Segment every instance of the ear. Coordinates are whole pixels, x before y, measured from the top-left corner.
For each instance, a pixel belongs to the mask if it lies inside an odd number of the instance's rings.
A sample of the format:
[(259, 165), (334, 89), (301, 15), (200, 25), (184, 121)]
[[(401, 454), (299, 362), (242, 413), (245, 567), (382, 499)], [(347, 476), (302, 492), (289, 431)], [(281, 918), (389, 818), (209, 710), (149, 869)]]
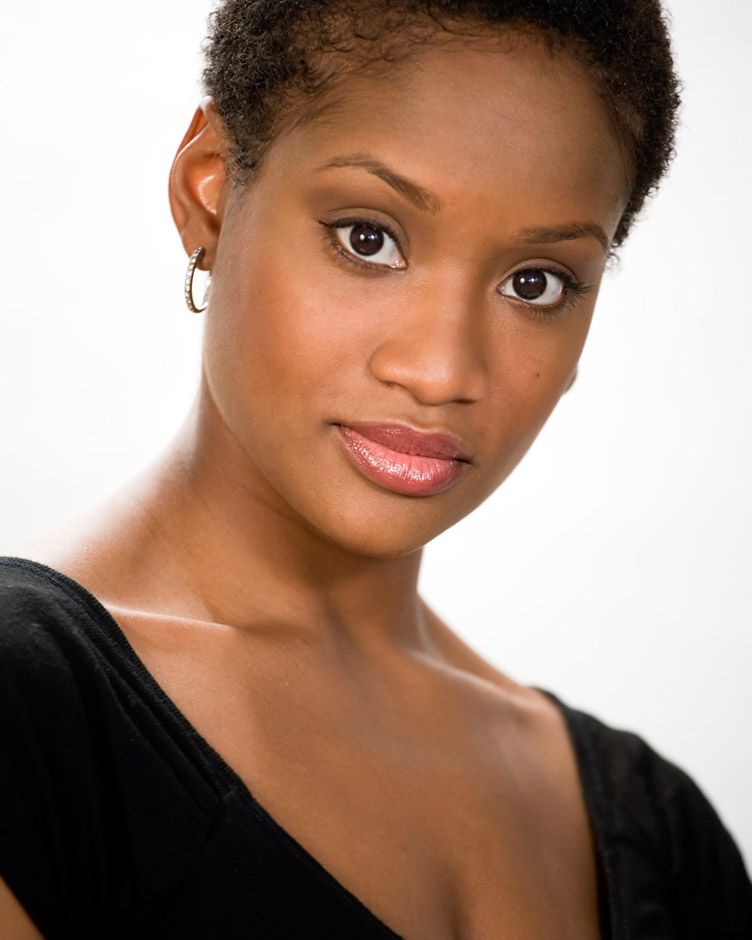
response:
[(200, 245), (206, 249), (199, 266), (202, 270), (211, 270), (214, 263), (229, 182), (225, 167), (225, 160), (228, 150), (228, 140), (223, 121), (213, 106), (210, 98), (205, 98), (198, 107), (173, 161), (169, 181), (169, 196), (172, 215), (187, 254), (191, 254)]

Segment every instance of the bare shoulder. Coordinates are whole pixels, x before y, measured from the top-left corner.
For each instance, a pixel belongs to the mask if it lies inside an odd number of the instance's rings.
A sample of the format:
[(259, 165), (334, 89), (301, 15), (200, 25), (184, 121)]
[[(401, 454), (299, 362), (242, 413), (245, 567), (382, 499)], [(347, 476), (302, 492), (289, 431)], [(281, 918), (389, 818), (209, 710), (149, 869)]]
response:
[(145, 487), (144, 479), (138, 478), (81, 510), (29, 534), (9, 545), (3, 546), (2, 554), (31, 560), (60, 572), (81, 584), (97, 597), (116, 600), (120, 587), (134, 581), (129, 576), (134, 559), (141, 557), (141, 551), (148, 537), (148, 522), (140, 508), (140, 497)]
[(435, 647), (438, 656), (451, 667), (488, 682), (512, 696), (538, 701), (541, 697), (537, 691), (521, 684), (495, 666), (485, 658), (446, 624), (429, 608), (424, 605), (431, 640)]
[(545, 695), (536, 689), (520, 683), (491, 663), (440, 619), (433, 611), (425, 607), (431, 636), (438, 654), (450, 667), (471, 678), (486, 684), (499, 694), (500, 699), (509, 704), (523, 726), (529, 731), (566, 741), (568, 737), (564, 718), (559, 708)]
[(0, 876), (0, 935), (7, 940), (43, 940), (43, 936), (36, 927), (27, 913), (10, 889), (4, 879)]
[(42, 529), (14, 543), (3, 551), (3, 555), (26, 559), (46, 566), (67, 576), (81, 584), (95, 596), (101, 598), (108, 595), (108, 588), (117, 572), (117, 566), (113, 563), (114, 555), (103, 551), (93, 529), (87, 527), (84, 520), (75, 518)]
[[(531, 816), (545, 826), (543, 838), (548, 846), (558, 846), (563, 858), (569, 859), (570, 870), (582, 874), (573, 891), (586, 886), (589, 891), (595, 883), (595, 859), (589, 818), (583, 796), (580, 769), (565, 715), (556, 703), (537, 689), (521, 684), (489, 662), (438, 618), (431, 614), (429, 620), (432, 636), (439, 655), (468, 680), (464, 685), (477, 700), (482, 700), (484, 706), (477, 712), (487, 740), (497, 740), (503, 735), (505, 756), (513, 762), (515, 779), (523, 781), (526, 804)], [(594, 894), (589, 894), (587, 904), (594, 904)]]

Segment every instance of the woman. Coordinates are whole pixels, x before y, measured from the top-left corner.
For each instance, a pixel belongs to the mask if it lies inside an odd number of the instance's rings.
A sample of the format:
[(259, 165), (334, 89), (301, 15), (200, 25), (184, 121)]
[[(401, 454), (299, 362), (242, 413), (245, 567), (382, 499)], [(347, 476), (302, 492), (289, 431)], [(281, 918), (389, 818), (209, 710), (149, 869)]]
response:
[[(677, 96), (664, 24), (656, 2), (460, 3), (230, 2), (214, 14), (205, 78), (207, 94), (180, 146), (169, 181), (173, 217), (190, 260), (185, 287), (188, 306), (206, 316), (202, 380), (193, 411), (164, 456), (103, 508), (75, 525), (23, 543), (2, 561), (3, 767), (1, 934), (10, 937), (368, 937), (444, 938), (747, 937), (752, 929), (752, 888), (734, 842), (692, 780), (634, 735), (614, 729), (499, 671), (466, 646), (419, 598), (417, 584), (422, 546), (482, 503), (514, 468), (575, 376), (605, 264), (664, 171), (671, 151)], [(193, 290), (196, 266), (212, 273), (206, 306)]]

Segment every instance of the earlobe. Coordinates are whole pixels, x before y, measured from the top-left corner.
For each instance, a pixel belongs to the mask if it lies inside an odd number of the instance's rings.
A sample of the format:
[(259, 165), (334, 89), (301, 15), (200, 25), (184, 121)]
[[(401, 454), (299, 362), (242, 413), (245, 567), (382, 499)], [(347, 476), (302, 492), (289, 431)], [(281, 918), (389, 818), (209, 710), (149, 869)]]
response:
[(205, 270), (212, 270), (223, 215), (227, 184), (225, 162), (227, 151), (227, 139), (222, 120), (213, 107), (210, 99), (204, 99), (196, 111), (174, 159), (169, 177), (169, 195), (172, 215), (187, 254), (191, 254), (197, 246), (202, 245), (206, 249), (199, 266)]

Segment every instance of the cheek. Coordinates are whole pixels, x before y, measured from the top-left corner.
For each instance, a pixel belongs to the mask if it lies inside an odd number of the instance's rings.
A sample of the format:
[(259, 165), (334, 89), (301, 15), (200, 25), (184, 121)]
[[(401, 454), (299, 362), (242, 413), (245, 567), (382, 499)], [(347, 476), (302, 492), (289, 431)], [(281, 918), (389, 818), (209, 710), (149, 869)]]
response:
[(347, 316), (350, 298), (335, 296), (319, 271), (288, 251), (276, 259), (273, 252), (255, 251), (251, 259), (226, 259), (221, 277), (212, 289), (212, 303), (206, 325), (204, 359), (213, 393), (227, 423), (244, 440), (273, 433), (265, 424), (273, 422), (276, 433), (294, 425), (300, 430), (300, 417), (317, 413), (322, 423), (336, 402), (339, 406), (350, 388), (362, 354), (354, 340), (354, 332)]
[(493, 362), (491, 387), (493, 391), (484, 405), (484, 419), (479, 425), (483, 452), (488, 455), (489, 492), (499, 485), (524, 456), (569, 385), (584, 345), (592, 317), (592, 308), (581, 308), (564, 314), (568, 319), (556, 324), (533, 321), (515, 321), (497, 341), (498, 356)]

